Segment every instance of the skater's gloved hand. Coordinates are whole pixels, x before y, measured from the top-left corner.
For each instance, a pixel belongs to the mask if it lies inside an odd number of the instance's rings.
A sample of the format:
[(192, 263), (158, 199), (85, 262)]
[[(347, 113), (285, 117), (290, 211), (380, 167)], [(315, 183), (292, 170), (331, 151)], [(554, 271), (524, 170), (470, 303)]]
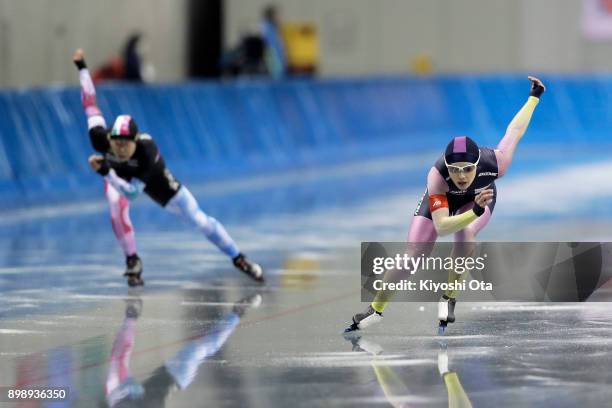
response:
[(542, 82), (542, 81), (537, 78), (532, 76), (528, 76), (528, 78), (532, 83), (531, 82), (531, 87), (529, 95), (538, 98), (540, 98), (543, 93), (545, 92), (546, 88)]
[(98, 173), (103, 176), (105, 176), (109, 173), (110, 167), (104, 157), (97, 155), (91, 155), (88, 160), (89, 164), (92, 169)]
[(492, 202), (493, 197), (494, 193), (493, 189), (484, 189), (475, 197), (473, 211), (477, 216), (481, 216), (485, 211), (485, 207)]
[(84, 51), (80, 48), (74, 51), (73, 58), (72, 58), (74, 63), (77, 67), (80, 70), (86, 68), (86, 65), (84, 57)]

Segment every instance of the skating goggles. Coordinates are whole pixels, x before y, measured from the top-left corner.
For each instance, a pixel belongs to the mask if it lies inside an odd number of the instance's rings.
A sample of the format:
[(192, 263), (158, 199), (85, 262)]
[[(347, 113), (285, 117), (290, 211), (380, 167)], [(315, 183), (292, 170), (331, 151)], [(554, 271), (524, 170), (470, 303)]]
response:
[(452, 165), (447, 163), (445, 157), (445, 164), (449, 172), (449, 173), (453, 174), (470, 173), (476, 170), (478, 164), (480, 159), (480, 153), (479, 151), (479, 156), (476, 162), (462, 166)]

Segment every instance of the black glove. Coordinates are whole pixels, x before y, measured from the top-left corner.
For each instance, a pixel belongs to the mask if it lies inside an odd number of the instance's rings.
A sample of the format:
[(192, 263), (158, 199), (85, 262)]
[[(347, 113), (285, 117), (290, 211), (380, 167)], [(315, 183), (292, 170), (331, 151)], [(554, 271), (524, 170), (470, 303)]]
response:
[(79, 60), (75, 60), (74, 63), (79, 70), (87, 68), (86, 65), (85, 60), (83, 59)]
[(486, 208), (482, 207), (475, 202), (474, 201), (474, 205), (472, 209), (477, 216), (479, 217), (484, 214)]
[(543, 93), (544, 93), (545, 89), (544, 85), (537, 78), (531, 77), (529, 78), (532, 82), (530, 91), (529, 95), (535, 97), (540, 98)]
[(105, 159), (101, 159), (97, 162), (100, 164), (100, 167), (96, 172), (101, 175), (104, 176), (108, 175), (109, 171), (110, 171), (110, 167), (108, 163)]

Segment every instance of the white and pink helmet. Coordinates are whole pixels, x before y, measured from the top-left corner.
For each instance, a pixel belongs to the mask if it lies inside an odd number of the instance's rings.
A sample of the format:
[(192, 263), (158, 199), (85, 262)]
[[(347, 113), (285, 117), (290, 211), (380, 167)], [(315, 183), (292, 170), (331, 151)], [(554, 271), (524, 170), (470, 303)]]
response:
[(110, 138), (116, 139), (134, 140), (138, 133), (138, 127), (136, 123), (130, 115), (119, 115), (116, 119), (112, 128), (110, 132)]

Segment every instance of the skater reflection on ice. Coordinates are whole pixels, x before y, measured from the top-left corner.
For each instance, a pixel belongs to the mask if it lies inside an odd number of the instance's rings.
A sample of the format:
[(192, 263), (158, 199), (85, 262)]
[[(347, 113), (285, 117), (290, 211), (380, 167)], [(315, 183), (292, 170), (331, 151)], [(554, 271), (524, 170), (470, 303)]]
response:
[(448, 407), (465, 408), (471, 408), (472, 404), (461, 383), (458, 373), (449, 368), (449, 361), (448, 348), (446, 343), (441, 343), (438, 353), (438, 371), (446, 387), (448, 398)]
[[(408, 378), (402, 373), (392, 367), (396, 366), (391, 359), (385, 359), (383, 347), (368, 339), (363, 338), (355, 332), (343, 334), (345, 339), (352, 344), (352, 350), (356, 352), (365, 352), (372, 355), (371, 364), (379, 384), (388, 402), (394, 407), (405, 407), (412, 406), (414, 394), (417, 394), (417, 390), (410, 391)], [(437, 366), (439, 374), (443, 381), (448, 395), (448, 406), (455, 408), (471, 408), (472, 404), (461, 383), (458, 373), (449, 368), (449, 357), (446, 343), (440, 343), (440, 348), (437, 354)]]
[(125, 318), (113, 344), (105, 390), (106, 402), (109, 407), (165, 407), (165, 400), (171, 390), (176, 389), (183, 390), (189, 386), (197, 374), (200, 366), (207, 358), (217, 353), (236, 329), (242, 317), (248, 309), (258, 307), (261, 303), (261, 295), (255, 294), (246, 297), (236, 303), (230, 312), (217, 321), (213, 327), (203, 332), (200, 336), (193, 338), (180, 349), (175, 355), (155, 370), (145, 381), (141, 383), (131, 376), (129, 366), (136, 336), (136, 323), (142, 312), (143, 304), (142, 300), (136, 296), (126, 300)]

